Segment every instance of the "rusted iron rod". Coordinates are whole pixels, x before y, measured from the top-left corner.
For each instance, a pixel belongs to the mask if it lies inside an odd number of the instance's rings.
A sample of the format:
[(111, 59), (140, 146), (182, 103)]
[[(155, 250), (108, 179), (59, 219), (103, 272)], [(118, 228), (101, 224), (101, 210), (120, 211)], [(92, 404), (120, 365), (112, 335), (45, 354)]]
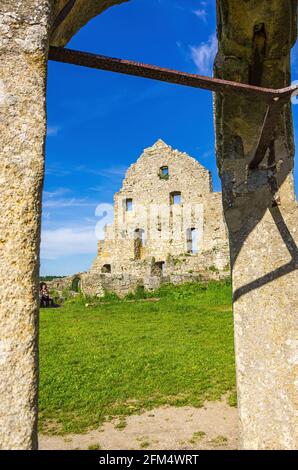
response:
[(215, 92), (228, 93), (234, 92), (249, 96), (260, 97), (270, 102), (274, 98), (289, 100), (292, 94), (298, 87), (290, 87), (276, 90), (272, 89), (258, 87), (245, 84), (192, 74), (141, 63), (84, 52), (63, 48), (55, 47), (51, 47), (49, 53), (49, 59), (55, 61), (81, 66), (121, 73), (176, 84), (203, 89)]

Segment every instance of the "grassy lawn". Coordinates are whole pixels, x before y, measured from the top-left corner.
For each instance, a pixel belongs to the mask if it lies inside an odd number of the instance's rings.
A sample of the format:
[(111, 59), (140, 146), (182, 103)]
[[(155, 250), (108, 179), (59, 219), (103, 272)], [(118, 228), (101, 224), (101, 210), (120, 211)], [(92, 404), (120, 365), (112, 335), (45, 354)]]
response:
[(229, 284), (212, 282), (207, 287), (199, 284), (187, 284), (183, 286), (165, 286), (150, 296), (160, 297), (160, 301), (122, 301), (96, 302), (87, 307), (83, 298), (66, 302), (61, 308), (41, 310), (40, 324), (40, 431), (50, 433), (83, 432), (114, 416), (125, 416), (163, 404), (201, 406), (205, 400), (216, 400), (229, 391), (231, 403), (235, 400), (235, 375), (233, 341), (233, 328), (231, 308), (231, 289)]

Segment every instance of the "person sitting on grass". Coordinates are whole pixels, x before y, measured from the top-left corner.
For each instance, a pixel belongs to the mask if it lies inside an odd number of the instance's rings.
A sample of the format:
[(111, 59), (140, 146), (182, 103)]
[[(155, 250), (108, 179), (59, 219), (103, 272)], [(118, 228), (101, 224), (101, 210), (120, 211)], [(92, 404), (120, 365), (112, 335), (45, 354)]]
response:
[(42, 282), (40, 285), (40, 307), (48, 307), (53, 306), (53, 300), (50, 296), (48, 288), (46, 283)]

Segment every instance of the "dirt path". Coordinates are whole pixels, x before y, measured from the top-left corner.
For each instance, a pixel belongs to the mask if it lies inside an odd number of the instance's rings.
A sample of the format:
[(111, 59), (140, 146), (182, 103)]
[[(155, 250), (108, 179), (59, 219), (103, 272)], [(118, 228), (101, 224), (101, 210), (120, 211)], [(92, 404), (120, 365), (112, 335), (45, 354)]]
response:
[(220, 402), (207, 402), (203, 408), (184, 407), (180, 408), (167, 406), (155, 409), (142, 414), (127, 417), (125, 422), (117, 420), (104, 424), (99, 430), (91, 431), (85, 434), (57, 436), (39, 436), (40, 450), (102, 449), (111, 450), (148, 449), (152, 450), (157, 449), (163, 450), (170, 449), (184, 450), (193, 449), (216, 449), (220, 450), (229, 449), (237, 449), (238, 430), (237, 425), (237, 409), (229, 406), (225, 401)]

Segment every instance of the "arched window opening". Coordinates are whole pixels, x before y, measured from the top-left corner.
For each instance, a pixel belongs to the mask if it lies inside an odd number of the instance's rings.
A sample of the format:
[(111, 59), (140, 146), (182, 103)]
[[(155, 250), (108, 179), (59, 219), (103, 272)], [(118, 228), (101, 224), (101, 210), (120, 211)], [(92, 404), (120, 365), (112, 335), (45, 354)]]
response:
[(190, 253), (197, 253), (198, 251), (198, 229), (194, 228), (191, 228), (187, 230), (187, 252)]
[(74, 292), (79, 292), (80, 286), (80, 277), (77, 276), (73, 278), (71, 286), (71, 290)]

